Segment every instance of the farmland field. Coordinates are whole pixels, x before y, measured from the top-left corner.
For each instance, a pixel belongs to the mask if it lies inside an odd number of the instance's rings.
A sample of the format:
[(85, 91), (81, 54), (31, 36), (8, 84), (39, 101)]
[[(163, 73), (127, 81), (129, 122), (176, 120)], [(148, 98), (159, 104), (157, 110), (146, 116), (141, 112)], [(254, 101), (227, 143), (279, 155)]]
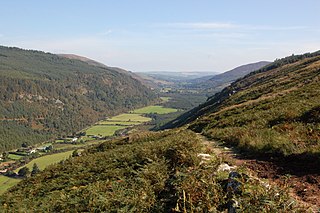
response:
[(135, 121), (115, 121), (106, 120), (98, 122), (98, 125), (113, 125), (128, 126), (137, 125), (141, 124), (141, 122)]
[(92, 141), (90, 142), (91, 141), (83, 143), (78, 144), (62, 143), (55, 144), (54, 147), (55, 150), (68, 149), (76, 149), (83, 148), (87, 146), (93, 145), (101, 143), (101, 141)]
[(13, 154), (9, 154), (8, 157), (9, 158), (13, 160), (18, 160), (22, 158), (23, 157), (25, 156)]
[(114, 121), (131, 122), (147, 122), (152, 120), (152, 119), (147, 117), (143, 117), (143, 116), (139, 114), (123, 113), (125, 114), (121, 114), (113, 117), (107, 120), (110, 121)]
[[(147, 106), (149, 107), (145, 107), (138, 109), (135, 110), (130, 113), (126, 113), (115, 116), (99, 122), (95, 125), (86, 130), (85, 130), (87, 135), (93, 135), (112, 136), (117, 130), (124, 129), (130, 126), (133, 126), (141, 124), (147, 122), (151, 121), (152, 119), (148, 117), (145, 117), (141, 114), (156, 113), (161, 114), (165, 114), (173, 112), (175, 112), (178, 110), (171, 108), (166, 108), (162, 106)], [(169, 99), (170, 98), (162, 97), (163, 102), (164, 101), (168, 101)]]
[(178, 110), (176, 109), (170, 108), (166, 108), (162, 106), (146, 106), (148, 107), (144, 107), (139, 109), (134, 110), (133, 113), (143, 114), (154, 113), (161, 114), (165, 114), (175, 112)]
[(86, 130), (86, 134), (89, 135), (97, 135), (108, 136), (112, 136), (115, 132), (116, 131), (120, 129), (124, 129), (128, 127), (127, 126), (123, 126), (109, 125), (96, 125)]
[[(71, 151), (70, 151), (59, 153), (48, 155), (46, 155), (42, 157), (37, 158), (33, 160), (27, 164), (25, 166), (30, 169), (31, 172), (32, 168), (32, 167), (35, 162), (38, 166), (40, 170), (42, 170), (48, 166), (52, 164), (54, 164), (59, 162), (62, 160), (66, 159), (70, 157), (73, 151), (72, 149)], [(23, 167), (21, 167), (17, 169), (14, 171), (17, 172)]]
[(15, 185), (22, 180), (20, 179), (12, 178), (1, 175), (0, 176), (0, 195), (1, 195), (8, 189)]

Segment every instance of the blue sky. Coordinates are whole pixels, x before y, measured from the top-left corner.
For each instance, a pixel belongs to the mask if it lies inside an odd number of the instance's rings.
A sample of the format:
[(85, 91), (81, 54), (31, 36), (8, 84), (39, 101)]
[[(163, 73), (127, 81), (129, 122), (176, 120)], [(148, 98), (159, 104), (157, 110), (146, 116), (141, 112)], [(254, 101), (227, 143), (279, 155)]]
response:
[(54, 53), (71, 53), (88, 57), (109, 65), (120, 67), (133, 71), (204, 71), (223, 72), (243, 64), (264, 60), (272, 60), (289, 55), (315, 51), (320, 49), (320, 21), (319, 17), (320, 5), (320, 0), (270, 0), (266, 1), (254, 0), (128, 0), (58, 0), (51, 1), (34, 0), (9, 0), (0, 2), (1, 11), (0, 16), (0, 45), (15, 46), (28, 49), (36, 49)]

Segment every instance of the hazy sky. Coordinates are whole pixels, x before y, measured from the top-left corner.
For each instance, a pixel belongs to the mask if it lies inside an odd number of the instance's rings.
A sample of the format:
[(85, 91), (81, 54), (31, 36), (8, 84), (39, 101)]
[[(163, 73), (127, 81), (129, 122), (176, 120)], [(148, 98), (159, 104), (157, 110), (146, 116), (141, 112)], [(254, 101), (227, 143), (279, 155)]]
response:
[(0, 45), (21, 47), (28, 49), (36, 49), (56, 53), (73, 53), (91, 58), (111, 66), (117, 66), (133, 71), (211, 71), (222, 72), (243, 64), (264, 60), (272, 60), (289, 55), (315, 51), (320, 49), (320, 0), (171, 0), (25, 0), (1, 0), (0, 5)]

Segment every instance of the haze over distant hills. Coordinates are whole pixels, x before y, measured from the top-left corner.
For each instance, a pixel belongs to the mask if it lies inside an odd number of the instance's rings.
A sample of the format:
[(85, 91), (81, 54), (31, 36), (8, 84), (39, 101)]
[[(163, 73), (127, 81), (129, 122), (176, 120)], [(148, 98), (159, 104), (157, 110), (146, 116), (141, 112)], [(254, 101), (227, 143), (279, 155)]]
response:
[(205, 76), (201, 78), (191, 80), (190, 83), (192, 84), (187, 87), (200, 89), (212, 94), (221, 90), (237, 79), (242, 77), (251, 72), (259, 69), (271, 63), (272, 62), (263, 61), (259, 61), (261, 62), (252, 63), (240, 66), (226, 72), (212, 76)]
[(157, 88), (169, 85), (176, 86), (191, 81), (191, 80), (200, 78), (206, 76), (211, 76), (217, 74), (214, 72), (195, 72), (197, 71), (190, 72), (162, 71), (152, 71), (148, 72), (138, 72), (134, 73), (137, 74), (143, 81), (148, 82), (149, 85), (153, 87)]
[(259, 61), (261, 62), (252, 63), (240, 66), (228, 71), (221, 73), (221, 74), (213, 72), (170, 72), (166, 71), (160, 72), (137, 72), (136, 74), (140, 76), (143, 81), (146, 82), (153, 87), (171, 87), (189, 90), (197, 90), (203, 94), (213, 94), (221, 90), (237, 79), (242, 77), (251, 72), (259, 69), (267, 65), (272, 62), (263, 61)]

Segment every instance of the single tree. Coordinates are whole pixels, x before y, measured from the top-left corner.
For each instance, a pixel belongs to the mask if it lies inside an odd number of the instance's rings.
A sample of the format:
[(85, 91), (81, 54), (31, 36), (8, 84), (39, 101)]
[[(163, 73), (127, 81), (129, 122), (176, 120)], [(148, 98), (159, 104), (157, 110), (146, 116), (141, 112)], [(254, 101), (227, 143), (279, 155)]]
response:
[(27, 142), (23, 142), (21, 145), (21, 147), (26, 148), (28, 147), (28, 143)]
[(18, 172), (18, 175), (22, 177), (27, 177), (28, 176), (30, 172), (29, 168), (25, 167), (21, 168)]
[(31, 172), (31, 176), (33, 176), (40, 172), (40, 170), (37, 164), (35, 163), (34, 162), (33, 167)]

